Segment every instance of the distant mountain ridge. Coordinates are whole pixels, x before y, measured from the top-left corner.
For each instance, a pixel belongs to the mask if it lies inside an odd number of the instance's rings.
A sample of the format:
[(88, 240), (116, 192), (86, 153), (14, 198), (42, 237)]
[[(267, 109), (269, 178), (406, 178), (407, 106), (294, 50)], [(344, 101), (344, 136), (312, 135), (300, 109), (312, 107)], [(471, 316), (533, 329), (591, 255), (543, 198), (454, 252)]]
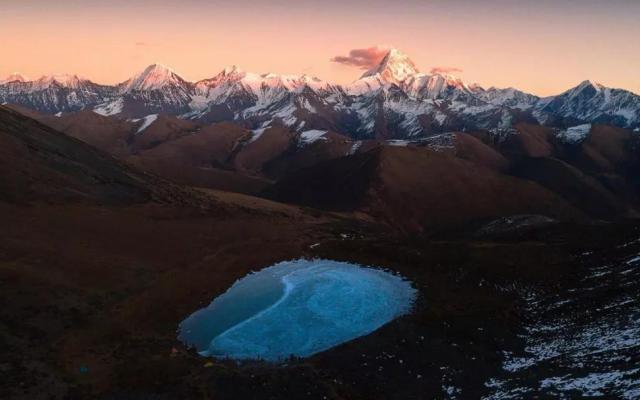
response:
[(603, 123), (630, 129), (640, 128), (640, 96), (625, 90), (608, 88), (588, 80), (560, 95), (543, 98), (512, 88), (500, 89), (469, 85), (453, 75), (420, 73), (415, 64), (407, 55), (391, 48), (380, 63), (350, 85), (337, 85), (306, 75), (255, 74), (243, 71), (234, 66), (226, 68), (214, 77), (191, 83), (166, 66), (154, 64), (124, 82), (114, 86), (100, 85), (74, 75), (51, 75), (32, 81), (16, 73), (0, 81), (0, 103), (16, 104), (49, 113), (57, 113), (91, 109), (102, 115), (113, 115), (123, 118), (140, 118), (153, 114), (171, 114), (182, 118), (205, 122), (233, 121), (251, 129), (263, 129), (274, 124), (282, 124), (298, 132), (310, 129), (327, 129), (355, 138), (403, 139), (421, 137), (457, 130), (486, 129), (509, 129), (514, 123), (525, 121), (566, 128), (587, 123)]

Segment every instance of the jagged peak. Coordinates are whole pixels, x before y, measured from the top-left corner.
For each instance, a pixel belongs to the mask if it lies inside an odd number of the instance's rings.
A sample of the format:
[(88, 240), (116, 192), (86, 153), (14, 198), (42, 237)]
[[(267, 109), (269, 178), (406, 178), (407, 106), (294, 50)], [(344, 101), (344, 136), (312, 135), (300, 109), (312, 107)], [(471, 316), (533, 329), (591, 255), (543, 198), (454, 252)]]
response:
[(463, 88), (469, 88), (469, 87), (462, 79), (455, 75), (448, 73), (437, 73), (431, 76), (433, 77), (440, 78), (449, 85), (456, 86)]
[(328, 83), (316, 77), (307, 74), (297, 75), (283, 75), (271, 73), (263, 74), (262, 78), (267, 81), (263, 83), (269, 86), (282, 86), (290, 90), (302, 90), (305, 86), (315, 90), (324, 88), (329, 86)]
[(33, 89), (39, 90), (49, 88), (51, 85), (56, 84), (63, 87), (70, 88), (77, 88), (82, 82), (87, 80), (82, 78), (75, 74), (55, 73), (56, 74), (44, 75), (34, 82), (34, 86)]
[(60, 82), (64, 82), (70, 80), (78, 80), (82, 79), (76, 74), (58, 73), (57, 73), (53, 73), (55, 74), (50, 74), (44, 75), (38, 80), (54, 80)]
[(163, 76), (168, 76), (172, 74), (175, 74), (175, 71), (171, 68), (163, 64), (159, 63), (154, 63), (145, 68), (145, 70), (141, 73), (144, 75), (150, 75), (155, 74)]
[(594, 88), (597, 92), (605, 88), (605, 86), (599, 83), (592, 80), (585, 80), (579, 84), (575, 89), (574, 87), (575, 90), (580, 91), (586, 88), (590, 87)]
[(145, 68), (145, 70), (131, 78), (123, 84), (125, 91), (136, 90), (157, 90), (171, 84), (179, 84), (187, 82), (171, 68), (159, 63), (154, 63)]
[(419, 73), (419, 71), (414, 63), (406, 54), (395, 48), (391, 48), (387, 53), (378, 66), (367, 71), (362, 77), (363, 78), (374, 76), (378, 76), (383, 80), (387, 82), (401, 82), (411, 76)]
[(224, 82), (233, 82), (241, 80), (247, 76), (252, 74), (247, 74), (246, 72), (235, 65), (229, 65), (212, 78), (207, 78), (199, 81), (194, 85), (198, 86), (213, 87), (218, 85)]
[(221, 73), (221, 75), (225, 75), (225, 76), (242, 73), (245, 72), (235, 65), (228, 65), (230, 66), (226, 66)]
[(0, 84), (8, 83), (13, 82), (23, 82), (23, 83), (28, 81), (27, 77), (18, 72), (13, 72), (4, 79), (0, 79)]
[(282, 77), (283, 76), (275, 73), (269, 72), (262, 74), (261, 77), (267, 79), (278, 79)]

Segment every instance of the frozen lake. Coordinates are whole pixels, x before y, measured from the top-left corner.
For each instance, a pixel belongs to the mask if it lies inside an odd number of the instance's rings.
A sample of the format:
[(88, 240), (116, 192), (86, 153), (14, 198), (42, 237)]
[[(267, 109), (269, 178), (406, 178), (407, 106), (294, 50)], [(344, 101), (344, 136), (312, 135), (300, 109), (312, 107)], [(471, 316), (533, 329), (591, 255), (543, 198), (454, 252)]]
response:
[(193, 313), (180, 324), (179, 339), (184, 343), (195, 348), (204, 356), (226, 357), (234, 359), (260, 359), (276, 361), (292, 356), (306, 357), (372, 332), (397, 317), (409, 312), (417, 293), (408, 281), (401, 277), (379, 269), (330, 260), (296, 260), (276, 264), (240, 279), (223, 294), (218, 297), (208, 306)]

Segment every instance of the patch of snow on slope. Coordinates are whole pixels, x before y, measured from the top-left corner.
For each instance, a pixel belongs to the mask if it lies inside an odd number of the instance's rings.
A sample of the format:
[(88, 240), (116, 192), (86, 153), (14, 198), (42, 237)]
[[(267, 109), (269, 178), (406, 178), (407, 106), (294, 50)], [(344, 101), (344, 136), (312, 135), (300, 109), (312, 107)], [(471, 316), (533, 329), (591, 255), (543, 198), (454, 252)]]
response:
[(582, 125), (576, 126), (568, 128), (566, 131), (562, 131), (557, 135), (562, 141), (566, 143), (575, 144), (580, 143), (586, 139), (591, 129), (591, 124), (584, 124)]
[(98, 114), (104, 116), (109, 116), (118, 114), (122, 112), (124, 104), (124, 101), (121, 97), (115, 100), (110, 102), (104, 103), (95, 107), (93, 111)]
[(143, 118), (143, 122), (141, 126), (139, 128), (136, 133), (140, 133), (146, 129), (158, 118), (158, 114), (152, 114)]
[(636, 374), (640, 369), (634, 369), (626, 372), (617, 371), (601, 373), (591, 373), (583, 377), (576, 378), (572, 378), (568, 375), (560, 377), (547, 378), (541, 382), (541, 389), (551, 389), (554, 394), (558, 392), (579, 392), (584, 396), (592, 397), (597, 396), (605, 396), (611, 393), (608, 389), (616, 386), (623, 389), (620, 397), (626, 399), (638, 398), (635, 396), (640, 396), (640, 387), (627, 378)]
[(327, 139), (323, 136), (329, 131), (321, 130), (309, 130), (302, 132), (300, 135), (300, 141), (302, 145), (307, 145), (315, 142), (319, 140), (325, 140)]
[(249, 139), (249, 143), (252, 143), (261, 138), (259, 137), (268, 129), (272, 127), (270, 126), (264, 126), (261, 128), (255, 129), (250, 132), (254, 135)]
[[(427, 101), (417, 102), (405, 100), (399, 101), (388, 101), (385, 105), (385, 111), (391, 111), (401, 117), (400, 127), (406, 132), (407, 136), (416, 136), (423, 132), (423, 129), (419, 120), (421, 116), (433, 112), (433, 101)], [(440, 120), (443, 122), (446, 120), (446, 116)]]
[(455, 150), (455, 134), (450, 132), (425, 138), (422, 142), (426, 143), (426, 146), (433, 150), (442, 152), (443, 151)]
[(405, 147), (409, 145), (410, 141), (408, 140), (389, 140), (385, 142), (391, 146), (401, 147)]
[(348, 153), (348, 155), (352, 155), (356, 153), (361, 146), (362, 145), (362, 141), (358, 141), (354, 142), (351, 148)]
[(316, 113), (316, 110), (314, 106), (305, 98), (302, 101), (302, 107), (312, 113)]
[(446, 114), (439, 112), (437, 112), (434, 117), (434, 118), (438, 123), (440, 126), (444, 125), (445, 119), (446, 121), (447, 116)]
[(206, 110), (209, 105), (209, 100), (207, 97), (200, 95), (191, 95), (191, 100), (189, 104), (190, 109), (196, 112), (198, 112)]
[(285, 125), (290, 127), (296, 124), (297, 119), (294, 115), (296, 110), (295, 105), (291, 104), (274, 114), (274, 117), (280, 118)]
[[(603, 266), (598, 262), (590, 266), (585, 275), (561, 293), (547, 295), (530, 292), (522, 294), (526, 304), (525, 312), (527, 319), (521, 339), (526, 343), (522, 352), (504, 352), (503, 373), (484, 384), (493, 391), (483, 399), (532, 398), (544, 395), (554, 398), (570, 398), (600, 396), (608, 398), (637, 399), (640, 394), (640, 369), (636, 368), (640, 347), (640, 284), (640, 266), (634, 262), (640, 255), (636, 251), (622, 250), (625, 254), (616, 257), (616, 262)], [(621, 250), (638, 244), (637, 240), (617, 247)]]
[(376, 108), (374, 104), (368, 104), (365, 102), (358, 103), (353, 103), (352, 109), (356, 112), (358, 119), (360, 122), (360, 131), (366, 133), (372, 133), (375, 127)]

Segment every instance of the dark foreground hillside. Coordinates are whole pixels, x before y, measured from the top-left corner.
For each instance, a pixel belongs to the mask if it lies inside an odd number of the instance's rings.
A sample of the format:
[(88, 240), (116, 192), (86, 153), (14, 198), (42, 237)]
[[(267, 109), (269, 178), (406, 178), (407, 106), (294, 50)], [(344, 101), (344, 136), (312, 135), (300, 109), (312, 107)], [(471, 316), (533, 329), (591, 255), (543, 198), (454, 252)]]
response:
[[(321, 211), (234, 193), (182, 187), (134, 169), (96, 149), (6, 109), (0, 107), (0, 140), (3, 154), (0, 169), (0, 398), (7, 399), (350, 399), (503, 398), (506, 394), (545, 398), (592, 396), (634, 398), (640, 384), (637, 369), (640, 346), (637, 324), (638, 288), (634, 279), (639, 270), (640, 234), (635, 221), (618, 216), (614, 222), (597, 221), (564, 197), (560, 200), (540, 183), (527, 183), (534, 196), (545, 196), (554, 209), (576, 214), (574, 219), (524, 215), (507, 217), (484, 215), (488, 222), (472, 218), (453, 227), (429, 232), (430, 236), (412, 233), (362, 210)], [(179, 321), (223, 292), (238, 278), (275, 262), (301, 257), (322, 257), (387, 267), (409, 278), (421, 294), (413, 312), (371, 334), (309, 358), (278, 365), (202, 358), (175, 340)], [(467, 181), (466, 161), (420, 149), (384, 149), (364, 154), (385, 166), (380, 175), (389, 181), (406, 156), (418, 162), (456, 165), (454, 183)], [(472, 197), (520, 185), (486, 168), (481, 175), (487, 182), (464, 196)], [(423, 202), (429, 198), (408, 191), (418, 175), (411, 174), (400, 188)], [(450, 207), (459, 213), (495, 210), (488, 199), (481, 208)], [(521, 203), (539, 207), (530, 197)], [(397, 199), (392, 192), (377, 199)], [(419, 211), (408, 207), (400, 216)], [(353, 157), (339, 163), (350, 163), (361, 158)], [(495, 194), (491, 200), (508, 203)]]

